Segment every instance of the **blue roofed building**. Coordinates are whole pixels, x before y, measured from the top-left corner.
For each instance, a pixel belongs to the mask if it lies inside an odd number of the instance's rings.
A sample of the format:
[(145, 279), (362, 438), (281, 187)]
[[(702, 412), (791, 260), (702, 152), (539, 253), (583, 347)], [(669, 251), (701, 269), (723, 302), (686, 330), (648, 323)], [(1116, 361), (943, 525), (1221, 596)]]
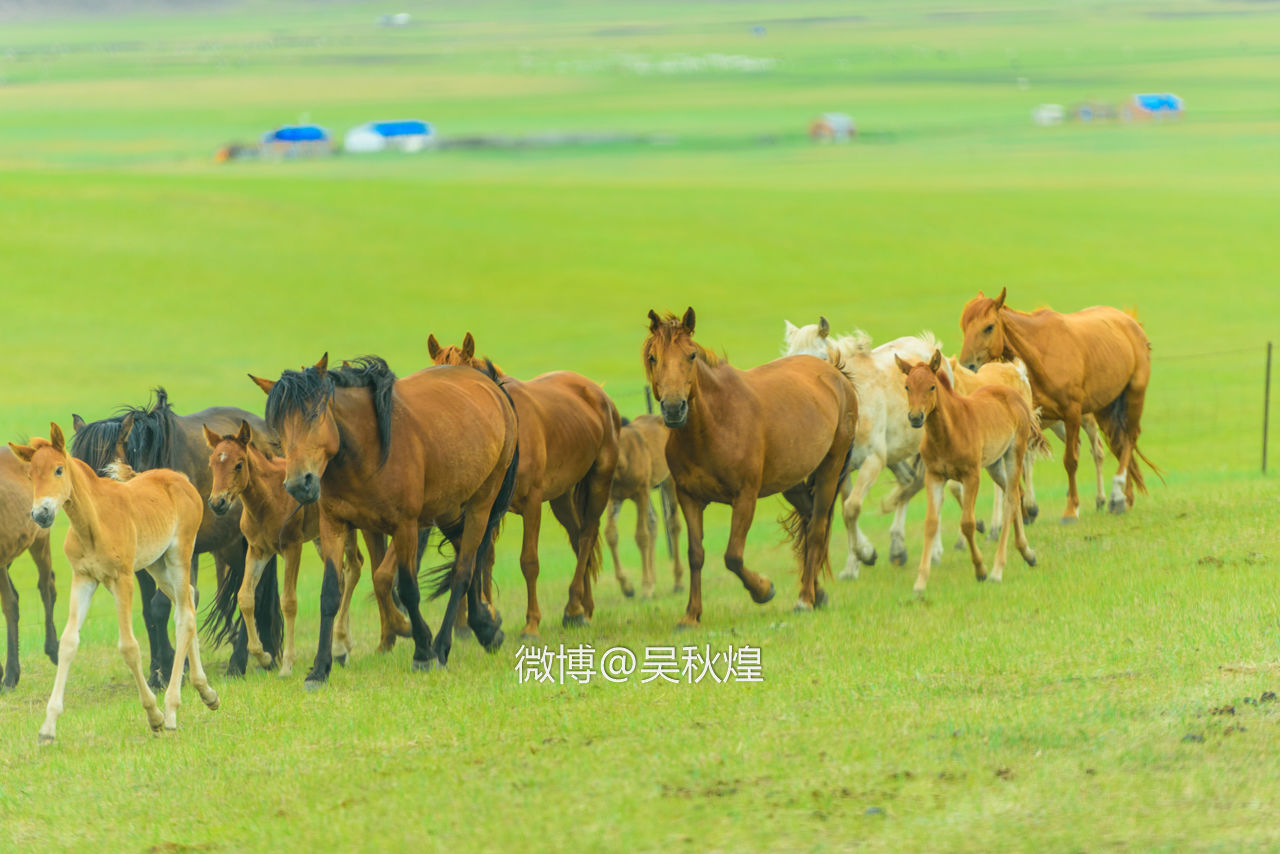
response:
[(432, 145), (435, 140), (434, 129), (430, 123), (415, 119), (374, 121), (356, 126), (347, 132), (344, 139), (344, 151), (351, 153), (369, 153), (392, 149), (407, 152), (417, 152)]

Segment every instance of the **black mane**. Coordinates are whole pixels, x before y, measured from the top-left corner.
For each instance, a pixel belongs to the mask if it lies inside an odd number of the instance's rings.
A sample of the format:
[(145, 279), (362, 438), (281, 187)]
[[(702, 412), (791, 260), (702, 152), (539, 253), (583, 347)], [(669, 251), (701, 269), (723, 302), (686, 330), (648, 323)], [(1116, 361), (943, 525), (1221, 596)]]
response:
[(317, 419), (334, 395), (336, 388), (368, 388), (372, 396), (381, 449), (381, 462), (386, 463), (391, 445), (393, 387), (397, 378), (383, 359), (376, 356), (364, 356), (345, 363), (339, 368), (321, 373), (313, 368), (296, 371), (285, 370), (268, 395), (265, 412), (265, 421), (279, 434), (285, 417), (292, 414), (300, 415), (306, 421)]
[(138, 472), (156, 468), (174, 468), (176, 452), (176, 415), (170, 407), (165, 389), (158, 386), (154, 391), (155, 402), (144, 407), (123, 407), (112, 417), (87, 424), (74, 434), (71, 447), (72, 455), (88, 464), (99, 473), (112, 462), (121, 424), (126, 416), (132, 416), (134, 421), (125, 446), (125, 462)]

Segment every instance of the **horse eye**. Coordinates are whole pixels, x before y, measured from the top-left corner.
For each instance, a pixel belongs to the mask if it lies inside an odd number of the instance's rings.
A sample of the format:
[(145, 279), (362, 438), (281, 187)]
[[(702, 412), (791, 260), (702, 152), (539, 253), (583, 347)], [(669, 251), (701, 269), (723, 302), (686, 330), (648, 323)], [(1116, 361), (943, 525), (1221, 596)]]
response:
[(930, 390), (931, 392), (935, 390), (936, 389), (936, 385), (931, 385)]
[(242, 470), (243, 463), (242, 462), (238, 462), (235, 467), (235, 471), (238, 472)]
[(657, 360), (656, 355), (651, 354), (647, 357), (650, 364), (656, 364)]
[(691, 353), (688, 358), (691, 362), (695, 360), (696, 358), (696, 353)]
[(59, 477), (63, 475), (63, 466), (58, 466), (55, 471), (55, 476)]
[(989, 324), (991, 325), (986, 326), (984, 330), (984, 334), (991, 334), (994, 330), (994, 324)]

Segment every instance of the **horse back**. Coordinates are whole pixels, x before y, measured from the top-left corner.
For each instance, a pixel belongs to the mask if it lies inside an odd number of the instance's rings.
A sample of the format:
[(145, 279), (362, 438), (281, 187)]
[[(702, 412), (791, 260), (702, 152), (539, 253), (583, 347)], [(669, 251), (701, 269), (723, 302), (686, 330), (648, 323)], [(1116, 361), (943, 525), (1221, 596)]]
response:
[(599, 385), (574, 372), (557, 371), (544, 374), (527, 381), (504, 379), (504, 387), (510, 392), (518, 417), (521, 448), (521, 461), (515, 489), (518, 502), (534, 487), (544, 500), (561, 495), (587, 475), (605, 448), (617, 448), (620, 419), (615, 406)]
[(39, 529), (31, 519), (32, 501), (32, 491), (30, 482), (21, 464), (8, 448), (4, 447), (0, 451), (0, 566), (6, 566), (33, 543)]

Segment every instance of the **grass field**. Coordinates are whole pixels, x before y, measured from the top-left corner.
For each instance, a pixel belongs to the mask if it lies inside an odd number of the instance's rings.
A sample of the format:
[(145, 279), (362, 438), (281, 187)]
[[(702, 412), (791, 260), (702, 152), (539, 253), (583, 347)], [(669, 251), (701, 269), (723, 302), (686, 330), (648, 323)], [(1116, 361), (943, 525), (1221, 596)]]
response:
[[(84, 630), (55, 747), (35, 746), (54, 669), (39, 653), (39, 599), (27, 557), (13, 567), (23, 604), (21, 684), (0, 698), (0, 849), (162, 851), (487, 849), (549, 851), (1278, 849), (1280, 704), (1261, 697), (1280, 688), (1274, 479), (1258, 476), (1265, 342), (1276, 334), (1280, 105), (1273, 3), (654, 3), (437, 2), (122, 4), (118, 17), (80, 16), (73, 2), (18, 14), (0, 5), (0, 270), (6, 313), (0, 430), (8, 440), (44, 433), (50, 419), (97, 418), (163, 384), (180, 412), (226, 403), (260, 410), (263, 396), (243, 377), (374, 351), (404, 375), (426, 364), (425, 339), (475, 333), (481, 349), (517, 377), (568, 367), (603, 383), (626, 415), (644, 410), (639, 350), (649, 309), (697, 307), (700, 340), (747, 367), (777, 355), (784, 319), (864, 328), (879, 341), (930, 327), (957, 351), (959, 309), (980, 289), (1008, 287), (1014, 307), (1136, 306), (1153, 343), (1155, 365), (1141, 446), (1167, 473), (1127, 516), (1057, 527), (1066, 489), (1059, 458), (1036, 466), (1042, 520), (1028, 531), (1041, 565), (1012, 564), (1002, 587), (975, 584), (963, 555), (949, 551), (922, 602), (911, 595), (913, 573), (881, 564), (831, 588), (832, 606), (814, 616), (791, 613), (796, 573), (776, 523), (780, 501), (761, 502), (746, 562), (774, 579), (781, 596), (757, 608), (721, 566), (728, 512), (709, 513), (703, 630), (692, 636), (672, 631), (684, 606), (659, 563), (661, 597), (626, 601), (605, 573), (589, 630), (560, 629), (571, 554), (553, 526), (543, 529), (543, 637), (546, 644), (759, 646), (763, 684), (518, 684), (515, 638), (495, 657), (460, 642), (445, 674), (410, 674), (408, 646), (376, 656), (377, 608), (361, 595), (351, 623), (361, 646), (320, 694), (259, 670), (236, 682), (221, 675), (227, 651), (204, 650), (223, 708), (209, 714), (188, 687), (178, 734), (151, 738), (116, 647), (112, 602), (100, 592)], [(214, 165), (215, 148), (306, 116), (340, 134), (359, 121), (404, 116), (428, 118), (446, 135), (607, 132), (669, 135), (671, 142)], [(1181, 123), (1033, 128), (1028, 111), (1039, 102), (1120, 101), (1136, 91), (1176, 91), (1189, 105)], [(514, 520), (498, 546), (499, 605), (514, 636), (524, 604)], [(821, 111), (851, 112), (863, 133), (851, 146), (810, 146), (806, 123)], [(318, 560), (304, 556), (299, 658), (309, 662), (317, 624)], [(374, 27), (377, 14), (405, 9), (415, 21), (403, 30)], [(61, 519), (53, 533), (61, 589), (68, 585)], [(864, 525), (886, 555), (887, 518)], [(1083, 463), (1080, 491), (1091, 507), (1093, 466)], [(837, 522), (831, 553), (842, 564), (845, 534)], [(637, 566), (627, 510), (623, 553)], [(922, 508), (907, 529), (918, 556)]]

